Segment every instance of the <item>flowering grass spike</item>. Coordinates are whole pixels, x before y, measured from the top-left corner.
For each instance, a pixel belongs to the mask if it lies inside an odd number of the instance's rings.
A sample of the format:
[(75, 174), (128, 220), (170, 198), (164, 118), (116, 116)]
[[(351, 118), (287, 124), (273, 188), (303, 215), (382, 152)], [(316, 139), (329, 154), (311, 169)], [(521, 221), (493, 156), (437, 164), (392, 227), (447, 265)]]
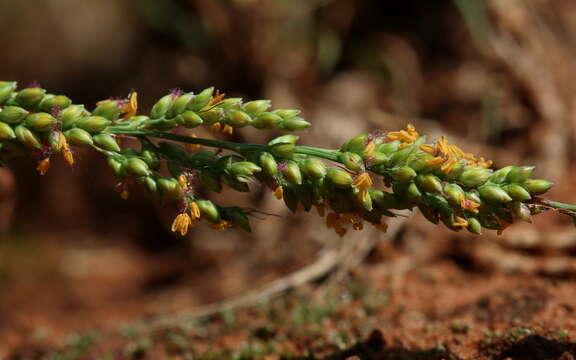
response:
[[(399, 210), (419, 209), (428, 220), (436, 224), (440, 222), (453, 231), (465, 229), (479, 235), (483, 228), (502, 231), (517, 219), (530, 222), (532, 216), (546, 210), (553, 210), (576, 218), (576, 206), (539, 198), (553, 185), (547, 180), (531, 178), (534, 166), (509, 166), (496, 170), (492, 169), (492, 162), (465, 152), (442, 137), (431, 144), (411, 125), (400, 131), (389, 132), (379, 131), (354, 137), (335, 150), (297, 145), (299, 137), (292, 134), (280, 136), (265, 144), (244, 144), (199, 137), (191, 130), (204, 125), (217, 134), (231, 135), (235, 129), (250, 127), (261, 130), (298, 131), (310, 126), (295, 109), (273, 109), (269, 100), (244, 101), (239, 98), (226, 98), (224, 94), (209, 88), (197, 93), (173, 90), (156, 102), (148, 115), (138, 115), (137, 93), (133, 92), (125, 99), (109, 99), (98, 102), (92, 111), (65, 96), (51, 94), (37, 86), (18, 90), (15, 82), (0, 82), (0, 160), (5, 161), (20, 156), (30, 156), (38, 160), (37, 169), (42, 176), (49, 171), (52, 156), (59, 153), (71, 167), (75, 163), (73, 147), (89, 147), (103, 154), (118, 180), (117, 188), (123, 200), (129, 197), (131, 187), (140, 184), (161, 200), (174, 202), (177, 214), (172, 225), (172, 231), (185, 235), (200, 220), (208, 221), (213, 229), (222, 230), (235, 226), (251, 232), (249, 217), (252, 211), (233, 206), (222, 206), (200, 196), (208, 192), (221, 192), (224, 187), (247, 193), (256, 182), (266, 187), (293, 212), (315, 208), (320, 216), (326, 215), (326, 225), (341, 236), (351, 230), (363, 230), (365, 222), (386, 232), (386, 218), (397, 216)], [(120, 144), (118, 140), (123, 137), (135, 138), (140, 145), (135, 148)]]

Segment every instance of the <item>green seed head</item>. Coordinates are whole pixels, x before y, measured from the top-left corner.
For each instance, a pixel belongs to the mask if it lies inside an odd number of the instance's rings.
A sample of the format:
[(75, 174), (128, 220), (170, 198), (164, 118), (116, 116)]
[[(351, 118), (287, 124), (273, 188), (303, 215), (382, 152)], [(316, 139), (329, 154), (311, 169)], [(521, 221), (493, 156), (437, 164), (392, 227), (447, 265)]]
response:
[(523, 221), (530, 223), (532, 223), (531, 214), (531, 212), (527, 205), (523, 203), (520, 201), (515, 201), (509, 205), (509, 209), (511, 210), (514, 215)]
[(16, 137), (20, 143), (24, 145), (30, 149), (39, 149), (42, 147), (40, 141), (36, 135), (29, 129), (22, 125), (18, 125), (14, 130)]
[(477, 218), (473, 217), (470, 217), (467, 219), (468, 223), (467, 229), (472, 233), (479, 235), (481, 235), (482, 231), (482, 226), (480, 222)]
[(2, 104), (8, 100), (12, 95), (16, 87), (16, 83), (15, 82), (11, 82), (1, 81), (0, 84), (0, 104)]
[(511, 185), (506, 185), (502, 187), (506, 192), (513, 200), (522, 201), (526, 201), (531, 199), (531, 197), (528, 191), (527, 191), (521, 186), (517, 184), (509, 184)]
[(416, 182), (419, 187), (425, 191), (431, 193), (442, 193), (442, 185), (439, 179), (435, 176), (431, 174), (425, 174), (421, 175), (417, 175)]
[(12, 140), (16, 138), (16, 135), (13, 129), (8, 124), (1, 122), (0, 123), (0, 140), (6, 141), (7, 140)]
[(82, 118), (88, 114), (85, 109), (83, 105), (72, 105), (61, 111), (59, 118), (62, 123), (62, 128), (65, 130), (71, 128), (78, 120)]
[(459, 179), (464, 186), (472, 188), (480, 185), (486, 182), (490, 178), (492, 171), (488, 169), (479, 167), (467, 167), (461, 175)]
[(496, 184), (500, 184), (505, 182), (507, 177), (510, 172), (514, 167), (515, 166), (507, 166), (505, 167), (500, 169), (494, 172), (489, 179), (489, 181)]
[(542, 194), (546, 192), (553, 186), (553, 182), (548, 181), (543, 179), (530, 179), (523, 182), (522, 187), (528, 191), (529, 193), (534, 195), (538, 195)]
[(201, 212), (201, 217), (205, 218), (209, 221), (214, 223), (218, 223), (221, 219), (221, 216), (219, 210), (215, 204), (211, 201), (207, 200), (197, 200), (196, 203), (198, 206)]
[(85, 117), (78, 120), (74, 125), (79, 128), (87, 131), (92, 134), (99, 133), (106, 129), (106, 127), (110, 125), (111, 121), (103, 117), (99, 116), (92, 116), (88, 117)]
[(292, 161), (288, 161), (282, 168), (282, 174), (287, 181), (293, 184), (298, 185), (302, 184), (302, 175), (299, 167), (296, 163)]
[(341, 146), (340, 151), (345, 152), (352, 152), (360, 154), (362, 154), (366, 146), (366, 142), (367, 136), (366, 134), (362, 134), (355, 137), (351, 139), (345, 143)]
[(225, 122), (229, 125), (235, 128), (241, 128), (247, 125), (249, 125), (252, 121), (252, 119), (249, 114), (243, 111), (237, 110), (229, 114), (226, 119)]
[(0, 121), (13, 125), (18, 124), (24, 120), (29, 113), (28, 111), (20, 107), (16, 106), (5, 106), (0, 112)]
[(188, 105), (194, 96), (194, 95), (191, 91), (190, 93), (186, 93), (181, 95), (173, 101), (172, 105), (165, 115), (168, 118), (172, 118), (182, 113), (187, 109)]
[(51, 115), (47, 113), (40, 112), (36, 113), (30, 115), (26, 118), (24, 123), (26, 127), (27, 127), (33, 131), (40, 132), (45, 132), (51, 130), (58, 121)]
[(198, 111), (205, 107), (209, 102), (212, 96), (214, 91), (214, 90), (213, 86), (209, 88), (205, 89), (193, 97), (190, 101), (187, 106), (188, 110), (197, 111)]
[(398, 202), (394, 196), (390, 193), (379, 190), (373, 189), (369, 189), (369, 193), (372, 200), (380, 209), (395, 209), (398, 204)]
[(170, 199), (177, 200), (182, 199), (184, 195), (183, 191), (179, 184), (177, 180), (172, 178), (159, 178), (157, 181), (157, 187), (161, 194), (161, 195)]
[(239, 161), (241, 162), (236, 162), (229, 165), (228, 170), (231, 175), (238, 177), (250, 177), (263, 170), (259, 166), (251, 162), (245, 161)]
[(299, 117), (295, 118), (289, 119), (283, 121), (280, 125), (279, 129), (289, 131), (297, 131), (306, 129), (312, 125), (307, 121)]
[(132, 157), (127, 160), (125, 164), (126, 169), (129, 174), (135, 177), (141, 177), (150, 175), (150, 171), (147, 163), (144, 161), (138, 158), (134, 158)]
[(294, 144), (299, 140), (299, 136), (291, 134), (286, 134), (288, 135), (279, 136), (268, 142), (268, 145), (271, 146), (276, 144), (280, 144), (287, 143)]
[(284, 120), (292, 119), (298, 116), (301, 112), (300, 110), (294, 109), (277, 109), (271, 112), (279, 116)]
[(39, 88), (27, 88), (20, 91), (16, 96), (15, 100), (17, 104), (28, 109), (34, 109), (41, 101), (45, 95), (46, 90)]
[(121, 161), (113, 157), (108, 157), (107, 161), (108, 165), (113, 169), (114, 175), (118, 178), (123, 178), (125, 174), (124, 172), (124, 168)]
[(306, 176), (315, 179), (320, 179), (326, 176), (326, 166), (323, 161), (315, 158), (308, 158), (303, 162), (302, 166), (302, 170)]
[(212, 125), (223, 120), (224, 120), (224, 112), (222, 109), (218, 108), (214, 108), (207, 111), (203, 111), (199, 113), (199, 114), (203, 121), (204, 125)]
[(122, 150), (121, 149), (116, 141), (113, 136), (112, 136), (108, 134), (100, 134), (94, 136), (93, 139), (95, 143), (95, 144), (104, 149), (110, 151), (119, 152)]
[(95, 108), (91, 115), (95, 116), (99, 116), (114, 121), (118, 119), (123, 111), (122, 106), (120, 106), (118, 101), (114, 100), (108, 100), (103, 102)]
[(42, 100), (39, 105), (40, 110), (46, 112), (50, 112), (54, 109), (64, 109), (71, 105), (72, 103), (71, 99), (65, 96), (61, 95), (46, 95)]
[(330, 182), (337, 187), (342, 188), (347, 188), (351, 186), (353, 179), (351, 175), (346, 171), (341, 169), (335, 168), (328, 168), (326, 175)]
[(260, 165), (262, 168), (264, 173), (268, 176), (272, 177), (276, 177), (278, 173), (278, 166), (274, 156), (269, 153), (262, 153), (259, 157), (259, 161)]
[(411, 167), (407, 166), (403, 166), (398, 168), (393, 169), (391, 174), (393, 179), (398, 182), (401, 183), (408, 183), (412, 181), (417, 175), (416, 173)]
[(281, 124), (282, 120), (279, 116), (269, 112), (264, 112), (256, 116), (252, 123), (253, 126), (258, 129), (275, 129)]
[(444, 188), (444, 192), (446, 196), (450, 203), (454, 206), (460, 206), (465, 195), (464, 191), (459, 185), (455, 184), (447, 184)]
[(203, 119), (196, 113), (192, 111), (188, 110), (182, 113), (176, 117), (176, 122), (180, 125), (190, 129), (198, 126), (203, 124)]
[(504, 203), (509, 202), (513, 200), (501, 187), (494, 185), (483, 185), (478, 188), (478, 191), (481, 197), (486, 200), (493, 203)]
[(68, 142), (75, 145), (91, 145), (93, 144), (93, 140), (90, 134), (86, 131), (82, 129), (78, 128), (67, 130), (64, 134)]
[(174, 101), (172, 94), (168, 94), (163, 97), (154, 104), (150, 112), (150, 117), (153, 119), (158, 119), (164, 117), (167, 113), (170, 108), (171, 108)]
[(275, 156), (279, 158), (288, 158), (292, 157), (293, 154), (295, 149), (295, 145), (292, 143), (277, 143), (279, 144), (275, 144), (270, 147), (270, 152)]
[(348, 169), (352, 171), (360, 171), (364, 169), (364, 165), (363, 158), (359, 155), (357, 153), (349, 152), (344, 152), (339, 154), (339, 161)]
[(249, 114), (252, 115), (257, 115), (268, 110), (271, 106), (271, 101), (267, 100), (256, 100), (254, 101), (246, 102), (243, 106), (243, 110)]
[(411, 182), (408, 186), (407, 190), (406, 191), (406, 195), (409, 200), (413, 202), (419, 202), (422, 197), (422, 193), (418, 187), (414, 182)]
[(142, 177), (138, 179), (146, 188), (149, 192), (154, 193), (158, 192), (157, 191), (157, 186), (156, 182), (152, 177), (146, 176), (147, 177)]
[(508, 182), (517, 183), (521, 183), (527, 180), (532, 174), (535, 168), (534, 166), (523, 166), (519, 167), (517, 166), (513, 166), (509, 173), (507, 174), (506, 181)]

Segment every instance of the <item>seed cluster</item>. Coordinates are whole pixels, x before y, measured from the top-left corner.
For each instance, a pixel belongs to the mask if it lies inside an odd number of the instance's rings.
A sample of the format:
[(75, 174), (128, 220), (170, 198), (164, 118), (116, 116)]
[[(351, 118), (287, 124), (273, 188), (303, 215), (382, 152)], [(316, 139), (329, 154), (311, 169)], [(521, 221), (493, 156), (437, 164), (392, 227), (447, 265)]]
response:
[[(511, 166), (492, 171), (492, 162), (466, 153), (442, 137), (434, 143), (429, 143), (409, 124), (405, 130), (394, 132), (377, 132), (355, 136), (335, 151), (297, 145), (298, 136), (291, 134), (280, 136), (265, 144), (243, 144), (197, 137), (190, 129), (205, 125), (214, 131), (231, 135), (234, 129), (250, 126), (257, 129), (294, 131), (305, 129), (311, 125), (299, 116), (301, 112), (291, 109), (272, 109), (268, 99), (244, 102), (239, 98), (227, 98), (211, 87), (196, 94), (173, 90), (155, 103), (148, 116), (138, 114), (137, 93), (132, 93), (125, 99), (110, 99), (98, 102), (91, 112), (83, 105), (74, 104), (67, 96), (49, 94), (40, 87), (32, 86), (18, 91), (14, 82), (0, 82), (0, 160), (26, 154), (37, 159), (39, 172), (43, 175), (48, 171), (52, 154), (61, 154), (70, 165), (74, 164), (73, 146), (88, 146), (106, 155), (108, 162), (119, 182), (117, 188), (123, 198), (128, 198), (131, 186), (138, 183), (163, 200), (175, 201), (179, 210), (171, 229), (183, 235), (200, 219), (208, 221), (214, 229), (225, 229), (234, 225), (250, 232), (249, 210), (234, 206), (221, 206), (200, 196), (208, 192), (221, 192), (224, 187), (248, 193), (251, 184), (259, 183), (265, 186), (292, 211), (316, 209), (320, 215), (326, 217), (326, 225), (342, 236), (350, 229), (361, 230), (366, 222), (381, 230), (386, 231), (385, 218), (397, 216), (397, 211), (418, 208), (427, 219), (434, 223), (441, 222), (454, 231), (465, 229), (479, 235), (482, 227), (501, 231), (517, 219), (530, 221), (532, 215), (541, 210), (534, 198), (550, 189), (552, 182), (530, 178), (534, 167)], [(130, 137), (139, 141), (140, 147), (121, 146), (121, 137)]]

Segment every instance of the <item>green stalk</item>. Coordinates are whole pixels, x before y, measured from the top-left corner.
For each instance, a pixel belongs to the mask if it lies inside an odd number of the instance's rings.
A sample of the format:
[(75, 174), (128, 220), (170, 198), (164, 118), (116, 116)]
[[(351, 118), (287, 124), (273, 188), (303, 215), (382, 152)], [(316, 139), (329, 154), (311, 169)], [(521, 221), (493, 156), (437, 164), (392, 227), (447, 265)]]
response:
[(548, 200), (541, 200), (541, 203), (556, 209), (562, 209), (571, 211), (576, 212), (576, 205), (569, 204)]

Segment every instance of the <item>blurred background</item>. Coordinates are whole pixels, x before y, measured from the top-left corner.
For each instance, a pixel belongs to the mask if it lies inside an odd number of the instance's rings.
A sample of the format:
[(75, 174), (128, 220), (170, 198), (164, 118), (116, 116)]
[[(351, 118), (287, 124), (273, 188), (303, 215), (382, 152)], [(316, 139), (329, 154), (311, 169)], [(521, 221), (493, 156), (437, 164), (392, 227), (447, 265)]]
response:
[[(62, 93), (90, 108), (100, 99), (127, 96), (132, 89), (138, 90), (142, 113), (173, 87), (195, 92), (211, 85), (234, 97), (272, 99), (275, 107), (299, 107), (313, 127), (302, 134), (302, 143), (322, 147), (337, 147), (351, 136), (376, 129), (397, 130), (410, 123), (434, 140), (443, 133), (466, 150), (494, 160), (496, 166), (537, 164), (536, 175), (558, 183), (550, 197), (573, 202), (576, 80), (576, 2), (569, 0), (441, 0), (434, 1), (322, 0), (0, 0), (0, 80), (17, 80), (22, 87), (36, 81), (53, 93)], [(0, 348), (30, 337), (43, 338), (81, 327), (114, 324), (221, 300), (289, 273), (314, 260), (327, 243), (338, 241), (316, 214), (292, 215), (267, 191), (254, 186), (250, 195), (227, 192), (218, 198), (226, 205), (250, 206), (277, 215), (255, 220), (252, 236), (234, 230), (215, 232), (200, 226), (184, 239), (168, 231), (175, 210), (153, 201), (141, 188), (124, 202), (114, 190), (115, 180), (101, 155), (80, 150), (77, 164), (72, 170), (59, 160), (45, 177), (38, 176), (33, 162), (23, 158), (0, 170)], [(450, 256), (466, 266), (528, 272), (575, 274), (576, 243), (566, 219), (543, 215), (533, 227), (515, 226), (496, 239), (493, 233), (480, 238), (436, 230), (416, 215), (394, 239), (368, 231), (351, 235), (348, 242), (361, 237), (382, 237), (367, 261), (382, 264), (394, 256), (427, 250), (428, 257)], [(234, 141), (263, 142), (277, 134), (248, 129), (232, 136)]]

